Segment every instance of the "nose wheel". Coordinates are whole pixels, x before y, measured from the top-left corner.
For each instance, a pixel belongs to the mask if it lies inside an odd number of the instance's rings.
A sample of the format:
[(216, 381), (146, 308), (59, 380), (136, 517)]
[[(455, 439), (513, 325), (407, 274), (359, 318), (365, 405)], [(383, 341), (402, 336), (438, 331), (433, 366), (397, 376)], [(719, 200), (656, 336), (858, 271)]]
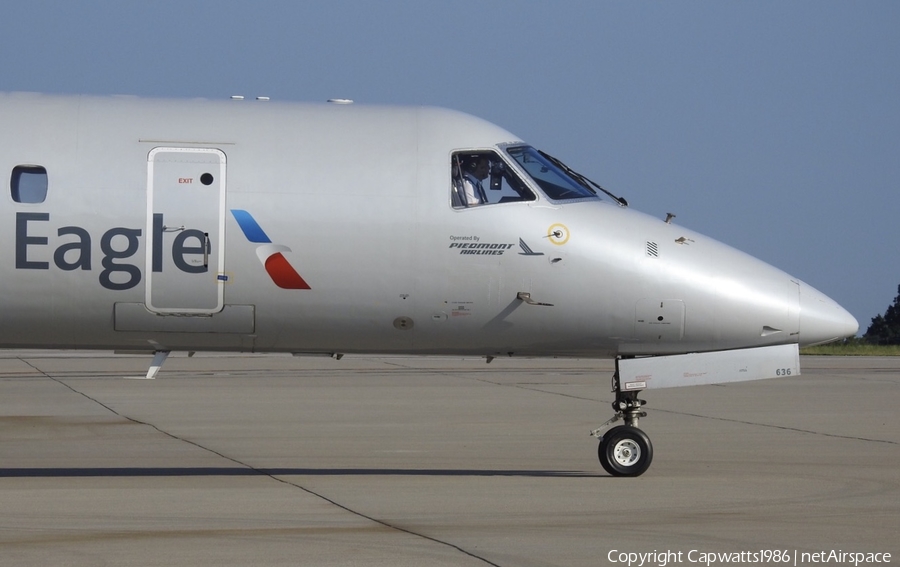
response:
[[(638, 391), (622, 391), (617, 372), (613, 377), (612, 389), (616, 396), (612, 405), (615, 415), (602, 426), (591, 433), (600, 440), (598, 455), (602, 467), (612, 476), (639, 476), (647, 470), (652, 462), (653, 450), (649, 437), (637, 426), (640, 418), (647, 415), (641, 408), (647, 403), (637, 397)], [(602, 430), (608, 425), (621, 419), (626, 425), (619, 425), (605, 432)]]
[(652, 462), (653, 450), (649, 437), (639, 428), (627, 425), (621, 425), (611, 429), (603, 435), (600, 441), (598, 455), (601, 465), (608, 473), (614, 476), (639, 476), (647, 470)]

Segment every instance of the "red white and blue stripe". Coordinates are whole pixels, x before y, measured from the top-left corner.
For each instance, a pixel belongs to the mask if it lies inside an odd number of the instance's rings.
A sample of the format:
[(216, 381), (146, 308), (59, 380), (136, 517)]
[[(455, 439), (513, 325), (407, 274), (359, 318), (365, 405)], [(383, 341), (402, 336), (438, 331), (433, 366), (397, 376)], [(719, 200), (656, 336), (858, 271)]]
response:
[(312, 289), (292, 266), (283, 253), (292, 251), (289, 247), (273, 243), (250, 213), (244, 210), (232, 209), (232, 214), (247, 239), (253, 243), (260, 244), (256, 250), (257, 256), (276, 286), (285, 289)]

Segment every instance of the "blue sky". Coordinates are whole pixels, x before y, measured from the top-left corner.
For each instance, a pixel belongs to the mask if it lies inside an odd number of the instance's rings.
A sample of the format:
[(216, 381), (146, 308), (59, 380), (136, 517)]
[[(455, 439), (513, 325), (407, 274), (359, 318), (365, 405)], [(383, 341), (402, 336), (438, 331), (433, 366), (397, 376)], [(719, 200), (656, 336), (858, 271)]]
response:
[(51, 2), (35, 0), (5, 5), (0, 24), (0, 91), (223, 98), (236, 94), (315, 102), (343, 96), (364, 103), (444, 105), (489, 119), (552, 154), (627, 199), (633, 207), (653, 215), (678, 214), (675, 221), (754, 255), (818, 287), (852, 312), (864, 330), (894, 299), (900, 279), (900, 9), (900, 2), (766, 1), (752, 2), (454, 1), (192, 1), (188, 0)]

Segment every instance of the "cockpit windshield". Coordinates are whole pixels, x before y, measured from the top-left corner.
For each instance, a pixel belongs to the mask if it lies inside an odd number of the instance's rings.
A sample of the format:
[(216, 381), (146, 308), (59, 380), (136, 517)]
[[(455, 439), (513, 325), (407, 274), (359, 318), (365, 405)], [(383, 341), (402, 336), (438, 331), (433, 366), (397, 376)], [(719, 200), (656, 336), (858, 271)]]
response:
[(556, 160), (529, 146), (506, 147), (506, 151), (521, 166), (549, 198), (555, 200), (570, 200), (575, 199), (598, 198), (597, 194), (585, 183), (567, 173), (566, 168)]
[[(509, 146), (501, 145), (509, 158), (494, 150), (480, 149), (455, 151), (451, 156), (451, 182), (450, 186), (451, 202), (454, 209), (464, 209), (489, 205), (534, 201), (538, 198), (533, 189), (535, 185), (552, 201), (579, 201), (600, 199), (598, 192), (602, 192), (621, 206), (627, 206), (625, 199), (618, 197), (586, 177), (576, 172), (557, 159), (532, 147), (523, 145)], [(510, 157), (515, 161), (521, 170), (508, 161)], [(533, 185), (522, 175), (523, 171), (532, 181)]]

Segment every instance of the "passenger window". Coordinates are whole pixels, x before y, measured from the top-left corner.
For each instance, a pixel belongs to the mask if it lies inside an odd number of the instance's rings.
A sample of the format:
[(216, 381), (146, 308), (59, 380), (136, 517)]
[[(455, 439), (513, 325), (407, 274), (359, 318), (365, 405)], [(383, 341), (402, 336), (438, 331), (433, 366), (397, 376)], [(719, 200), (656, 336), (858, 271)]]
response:
[(510, 167), (494, 151), (472, 151), (470, 152), (456, 152), (451, 158), (451, 201), (454, 208), (464, 208), (492, 204), (535, 200), (535, 195)]
[(46, 169), (42, 166), (30, 165), (20, 165), (13, 168), (10, 184), (11, 196), (13, 200), (18, 203), (41, 203), (45, 201), (47, 195), (48, 185), (48, 178)]

